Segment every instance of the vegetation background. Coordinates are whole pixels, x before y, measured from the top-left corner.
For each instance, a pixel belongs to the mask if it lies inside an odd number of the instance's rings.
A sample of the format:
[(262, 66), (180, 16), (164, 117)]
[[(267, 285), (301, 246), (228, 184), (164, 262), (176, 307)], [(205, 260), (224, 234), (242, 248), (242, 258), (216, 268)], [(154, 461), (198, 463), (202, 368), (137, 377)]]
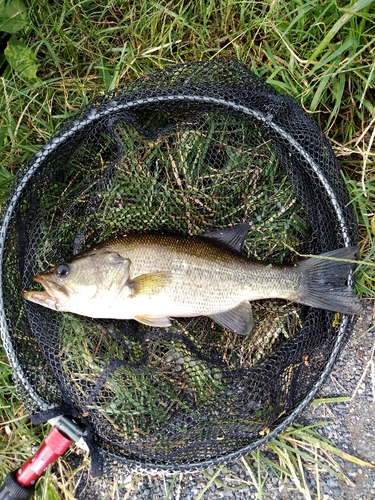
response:
[[(49, 139), (63, 119), (73, 114), (93, 98), (146, 73), (172, 64), (234, 55), (279, 91), (293, 96), (318, 122), (330, 141), (340, 162), (360, 228), (360, 257), (363, 263), (357, 275), (357, 291), (364, 297), (374, 298), (374, 267), (368, 264), (374, 261), (375, 203), (375, 8), (373, 0), (132, 0), (9, 0), (0, 0), (0, 204), (6, 199), (13, 176), (19, 167)], [(5, 353), (0, 352), (0, 480), (30, 455), (31, 448), (40, 443), (47, 428), (33, 428), (13, 389), (10, 370)], [(280, 477), (290, 477), (305, 497), (309, 495), (303, 480), (303, 463), (310, 460), (308, 452), (298, 453), (298, 446), (290, 441), (296, 434), (308, 444), (314, 437), (324, 449), (324, 438), (295, 426), (276, 443), (272, 444), (275, 461), (269, 461), (260, 451), (247, 459), (250, 480), (257, 484), (258, 496), (262, 494), (261, 463)], [(48, 469), (35, 494), (37, 499), (73, 498), (74, 481), (66, 479), (70, 466), (62, 459), (54, 470)], [(207, 475), (207, 484), (200, 499), (217, 479), (217, 471)], [(318, 467), (328, 467), (322, 457)], [(340, 456), (340, 451), (334, 447), (329, 451)]]

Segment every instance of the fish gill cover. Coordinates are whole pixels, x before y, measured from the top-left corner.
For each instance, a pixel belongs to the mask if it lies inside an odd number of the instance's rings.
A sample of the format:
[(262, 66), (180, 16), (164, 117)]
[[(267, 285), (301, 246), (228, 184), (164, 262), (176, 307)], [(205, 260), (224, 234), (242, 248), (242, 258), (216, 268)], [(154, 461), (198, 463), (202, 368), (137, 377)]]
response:
[(300, 259), (297, 254), (318, 254), (356, 243), (356, 225), (335, 156), (316, 123), (289, 96), (281, 96), (234, 58), (172, 67), (149, 75), (96, 100), (63, 125), (56, 135), (21, 169), (2, 223), (2, 295), (1, 326), (4, 344), (12, 364), (21, 397), (34, 418), (47, 419), (62, 412), (73, 416), (86, 426), (90, 449), (109, 476), (124, 464), (160, 470), (187, 470), (215, 463), (251, 450), (290, 424), (311, 399), (329, 371), (352, 321), (345, 316), (276, 299), (253, 302), (254, 329), (248, 336), (237, 335), (205, 317), (174, 320), (170, 329), (152, 328), (133, 321), (99, 320), (50, 310), (23, 300), (23, 290), (39, 288), (32, 278), (37, 273), (115, 235), (130, 233), (163, 233), (199, 235), (244, 222), (251, 224), (242, 252), (248, 258), (272, 264), (293, 264)]

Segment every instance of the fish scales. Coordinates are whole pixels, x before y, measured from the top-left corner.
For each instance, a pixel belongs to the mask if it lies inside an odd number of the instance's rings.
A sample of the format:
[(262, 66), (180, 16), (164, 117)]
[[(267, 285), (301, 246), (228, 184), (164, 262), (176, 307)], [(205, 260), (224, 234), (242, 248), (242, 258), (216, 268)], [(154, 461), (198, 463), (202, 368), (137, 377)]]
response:
[(158, 293), (168, 301), (170, 308), (169, 314), (176, 316), (175, 306), (179, 307), (178, 315), (207, 315), (207, 311), (211, 314), (219, 310), (231, 309), (244, 300), (256, 300), (266, 297), (281, 297), (293, 300), (298, 288), (298, 273), (292, 268), (281, 268), (252, 262), (222, 245), (217, 245), (201, 237), (185, 237), (151, 235), (129, 236), (115, 240), (104, 248), (115, 252), (131, 261), (130, 271), (132, 277), (147, 273), (162, 272), (170, 273), (169, 284)]

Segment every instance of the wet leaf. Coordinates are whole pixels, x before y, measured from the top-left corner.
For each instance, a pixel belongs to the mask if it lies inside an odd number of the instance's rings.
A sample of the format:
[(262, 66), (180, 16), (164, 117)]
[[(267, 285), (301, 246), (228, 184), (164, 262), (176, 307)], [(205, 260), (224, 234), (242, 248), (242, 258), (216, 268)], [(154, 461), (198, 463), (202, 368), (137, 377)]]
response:
[(6, 58), (12, 69), (18, 73), (25, 78), (29, 80), (37, 79), (37, 75), (36, 75), (38, 68), (37, 60), (36, 56), (32, 50), (22, 41), (18, 40), (15, 36), (12, 36), (8, 43), (6, 48), (4, 52)]
[(27, 24), (27, 17), (26, 8), (22, 0), (13, 0), (6, 3), (4, 1), (0, 7), (0, 31), (8, 33), (14, 33), (24, 28)]

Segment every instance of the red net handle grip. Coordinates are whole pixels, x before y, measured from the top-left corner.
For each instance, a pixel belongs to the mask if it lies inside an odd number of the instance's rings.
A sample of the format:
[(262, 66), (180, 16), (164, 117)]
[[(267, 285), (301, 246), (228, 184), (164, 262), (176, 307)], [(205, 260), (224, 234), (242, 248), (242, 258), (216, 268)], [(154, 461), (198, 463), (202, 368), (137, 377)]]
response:
[(62, 455), (63, 455), (72, 443), (72, 441), (61, 433), (57, 428), (53, 428), (51, 432), (47, 436), (42, 444), (36, 454), (25, 463), (21, 467), (16, 473), (16, 480), (21, 486), (28, 487), (33, 484), (50, 464), (54, 462)]
[(67, 450), (73, 441), (68, 438), (55, 427), (47, 436), (39, 449), (34, 456), (27, 461), (21, 468), (16, 471), (9, 473), (5, 479), (4, 483), (0, 488), (0, 500), (25, 500), (31, 497), (34, 491), (34, 486), (36, 481), (44, 471), (48, 465), (52, 463)]

